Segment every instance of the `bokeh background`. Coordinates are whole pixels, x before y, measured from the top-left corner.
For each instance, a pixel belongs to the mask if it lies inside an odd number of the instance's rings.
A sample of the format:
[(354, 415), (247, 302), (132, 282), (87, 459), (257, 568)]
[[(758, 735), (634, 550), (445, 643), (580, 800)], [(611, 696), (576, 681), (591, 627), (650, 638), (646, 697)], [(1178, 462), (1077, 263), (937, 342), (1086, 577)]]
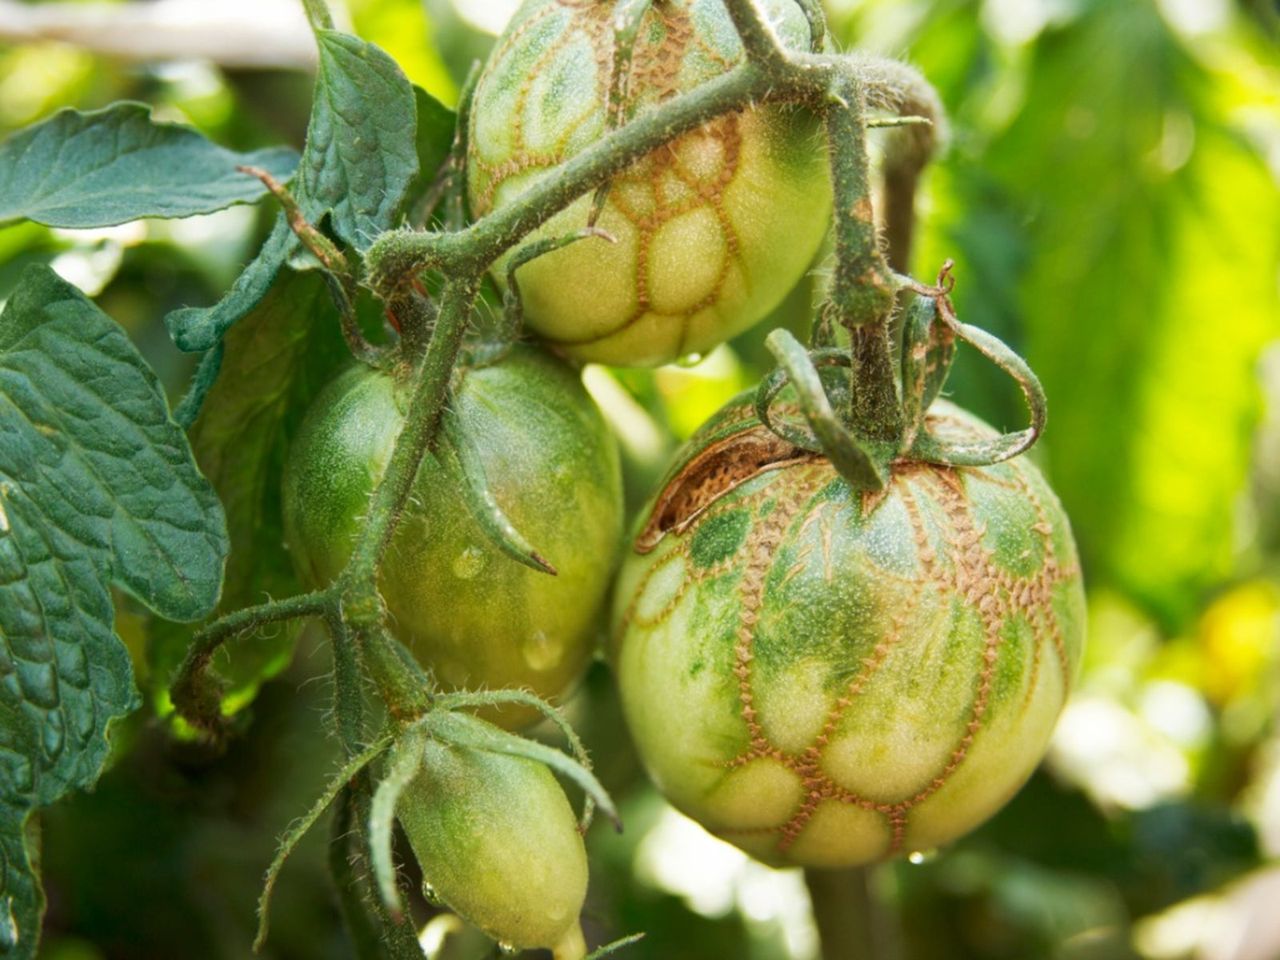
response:
[[(926, 181), (914, 270), (924, 280), (955, 258), (961, 318), (995, 332), (1030, 359), (1051, 398), (1050, 428), (1035, 453), (1067, 506), (1081, 546), (1090, 596), (1090, 638), (1084, 674), (1041, 771), (999, 816), (954, 847), (874, 869), (869, 881), (874, 937), (885, 960), (1012, 958), (1280, 959), (1280, 346), (1280, 14), (1271, 0), (829, 0), (833, 31), (843, 45), (909, 58), (938, 86), (953, 119), (952, 141)], [(44, 813), (42, 862), (50, 903), (45, 958), (247, 958), (258, 886), (277, 835), (308, 806), (335, 759), (324, 725), (329, 670), (323, 645), (306, 637), (293, 663), (245, 713), (245, 734), (217, 758), (174, 740), (145, 712), (118, 731), (116, 761), (97, 789)], [(0, 3), (0, 137), (67, 104), (90, 109), (120, 98), (141, 99), (236, 149), (302, 141), (309, 107), (312, 45), (293, 0)], [(593, 941), (645, 930), (648, 939), (623, 956), (685, 960), (815, 960), (820, 948), (802, 875), (759, 867), (670, 810), (646, 783), (627, 740), (607, 670), (599, 664), (569, 707), (628, 823), (620, 837), (599, 826), (589, 838), (593, 872), (586, 920)], [(176, 396), (191, 371), (159, 322), (169, 308), (216, 299), (263, 236), (273, 211), (238, 208), (211, 217), (77, 233), (28, 225), (0, 230), (0, 301), (29, 261), (51, 262), (129, 330)], [(653, 372), (587, 370), (588, 383), (624, 437), (632, 506), (646, 496), (672, 447), (719, 404), (769, 369), (762, 336), (773, 325), (806, 331), (822, 263), (768, 323), (703, 359)], [(394, 54), (413, 79), (447, 103), (515, 5), (504, 0), (347, 0), (347, 23)], [(317, 834), (283, 873), (266, 956), (279, 959), (347, 956)], [(1020, 424), (1019, 400), (1010, 385), (972, 356), (962, 356), (948, 392), (998, 425)], [(443, 915), (427, 922), (423, 943), (454, 960), (492, 955), (486, 943)], [(143, 625), (125, 611), (119, 629), (142, 652)]]

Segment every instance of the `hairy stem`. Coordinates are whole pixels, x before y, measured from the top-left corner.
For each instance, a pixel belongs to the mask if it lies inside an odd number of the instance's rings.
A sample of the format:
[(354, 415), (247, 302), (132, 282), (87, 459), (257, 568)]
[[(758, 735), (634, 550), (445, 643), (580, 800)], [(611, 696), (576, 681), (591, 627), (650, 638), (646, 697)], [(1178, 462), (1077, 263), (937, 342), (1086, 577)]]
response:
[(364, 677), (359, 649), (354, 640), (352, 632), (343, 619), (340, 611), (335, 607), (326, 611), (325, 622), (330, 634), (334, 671), (334, 716), (335, 731), (348, 758), (356, 755), (364, 747), (365, 727)]
[(833, 86), (827, 112), (827, 124), (834, 202), (834, 231), (836, 250), (836, 265), (829, 299), (847, 328), (884, 323), (893, 308), (897, 282), (880, 249), (872, 202), (870, 163), (867, 150), (866, 110), (866, 88), (850, 69)]
[(378, 603), (374, 581), (377, 569), (411, 493), (421, 462), (437, 436), (451, 376), (479, 287), (479, 274), (471, 274), (448, 280), (442, 293), (441, 306), (409, 404), (404, 424), (382, 480), (375, 491), (369, 506), (368, 520), (357, 543), (351, 560), (339, 581), (344, 598), (362, 587), (368, 588), (364, 595), (355, 597), (355, 606), (347, 612), (369, 616), (369, 623), (380, 622), (381, 617), (365, 607), (369, 603)]
[[(453, 276), (480, 276), (506, 251), (582, 195), (600, 187), (649, 152), (716, 117), (761, 100), (777, 101), (814, 99), (817, 95), (812, 75), (792, 69), (773, 71), (750, 61), (636, 119), (569, 160), (551, 177), (543, 177), (512, 203), (494, 211), (457, 233), (398, 231), (384, 234), (368, 250), (370, 285), (385, 299), (426, 269), (437, 269)], [(823, 63), (816, 69), (829, 70), (833, 65)]]
[(786, 64), (789, 55), (781, 44), (775, 32), (755, 0), (725, 0), (726, 8), (743, 44), (748, 60), (761, 64)]
[(888, 324), (895, 304), (897, 282), (880, 248), (871, 195), (870, 163), (867, 149), (866, 86), (852, 69), (839, 78), (833, 89), (826, 117), (834, 198), (836, 265), (823, 321), (830, 327), (843, 326), (851, 332), (850, 402), (846, 420), (873, 440), (892, 445), (900, 433), (901, 417), (894, 377)]
[(221, 716), (219, 691), (211, 688), (207, 672), (214, 654), (228, 641), (264, 626), (322, 614), (332, 599), (326, 590), (243, 609), (227, 615), (196, 634), (171, 688), (171, 698), (178, 713), (200, 728), (210, 730), (215, 729)]
[(342, 915), (355, 957), (359, 960), (381, 960), (383, 953), (382, 942), (362, 896), (358, 865), (358, 856), (353, 849), (353, 831), (357, 823), (353, 808), (354, 800), (349, 787), (339, 797), (335, 805), (328, 851), (329, 869), (337, 890)]
[(313, 31), (334, 29), (334, 21), (326, 0), (302, 0), (308, 19)]
[(900, 117), (918, 117), (927, 122), (900, 127), (890, 134), (884, 158), (884, 210), (883, 219), (889, 264), (898, 272), (908, 272), (914, 233), (916, 193), (922, 171), (948, 136), (945, 111), (935, 90), (916, 69), (898, 61), (856, 54), (853, 60), (854, 68), (864, 87), (867, 108)]

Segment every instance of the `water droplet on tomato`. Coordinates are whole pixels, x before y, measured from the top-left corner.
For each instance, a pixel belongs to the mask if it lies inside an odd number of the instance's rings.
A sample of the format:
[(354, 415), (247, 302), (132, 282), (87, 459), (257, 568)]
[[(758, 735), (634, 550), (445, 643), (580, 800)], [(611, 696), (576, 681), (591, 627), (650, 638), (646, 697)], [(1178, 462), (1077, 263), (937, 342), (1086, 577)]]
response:
[(427, 902), (435, 906), (441, 905), (443, 901), (438, 892), (431, 884), (424, 881), (422, 885), (422, 893)]
[(910, 863), (914, 865), (918, 865), (923, 864), (936, 858), (937, 854), (937, 849), (923, 851), (914, 851), (909, 854), (907, 858)]
[(675, 362), (677, 366), (684, 368), (690, 368), (700, 364), (705, 357), (700, 353), (694, 352), (678, 358)]
[(537, 630), (526, 639), (522, 645), (522, 654), (527, 664), (534, 670), (549, 670), (557, 666), (563, 658), (565, 651), (564, 645), (558, 640), (548, 635), (545, 631)]
[(483, 570), (485, 563), (485, 557), (483, 551), (478, 547), (472, 546), (463, 550), (455, 559), (452, 565), (454, 575), (460, 579), (469, 580), (475, 578)]
[(502, 955), (509, 956), (515, 956), (519, 951), (513, 944), (500, 941), (497, 945), (498, 950)]

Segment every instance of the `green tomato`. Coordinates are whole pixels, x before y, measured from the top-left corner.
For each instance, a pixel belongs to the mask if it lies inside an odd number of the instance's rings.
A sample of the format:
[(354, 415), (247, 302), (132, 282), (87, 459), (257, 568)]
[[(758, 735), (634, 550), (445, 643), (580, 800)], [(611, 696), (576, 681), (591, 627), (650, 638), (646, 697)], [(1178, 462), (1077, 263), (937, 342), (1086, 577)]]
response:
[[(556, 577), (523, 566), (496, 548), (470, 513), (456, 483), (431, 456), (426, 457), (381, 569), (379, 587), (388, 609), (390, 628), (445, 687), (460, 689), (527, 687), (545, 698), (561, 698), (580, 677), (592, 653), (622, 532), (621, 474), (614, 438), (573, 370), (539, 350), (518, 346), (497, 364), (468, 370), (450, 401), (481, 465), (494, 498), (518, 530), (559, 571)], [(410, 386), (361, 365), (348, 370), (320, 393), (300, 429), (285, 466), (283, 494), (285, 537), (303, 579), (317, 588), (331, 582), (345, 566), (363, 524), (373, 489), (383, 475), (402, 424)], [(526, 708), (504, 707), (485, 716), (513, 729), (536, 717)]]
[[(614, 658), (627, 720), (650, 775), (673, 803), (711, 831), (768, 863), (826, 867), (851, 866), (947, 843), (989, 817), (1016, 792), (1040, 760), (1078, 668), (1084, 633), (1084, 598), (1076, 550), (1063, 509), (1036, 468), (1025, 459), (979, 469), (951, 469), (916, 463), (898, 463), (883, 494), (856, 496), (827, 460), (790, 446), (760, 425), (746, 396), (723, 410), (687, 447), (685, 465), (665, 488), (623, 566), (616, 601)], [(946, 403), (937, 403), (930, 413), (932, 431), (970, 438), (992, 434), (989, 427)]]
[(584, 845), (574, 813), (557, 781), (544, 765), (523, 758), (487, 753), (429, 741), (425, 746), (422, 767), (400, 796), (396, 812), (422, 869), (425, 884), (454, 911), (501, 943), (520, 949), (551, 948), (557, 960), (579, 960), (586, 952), (579, 919), (587, 888), (588, 870)]
[[(725, 115), (649, 154), (614, 180), (598, 224), (618, 241), (584, 240), (519, 268), (526, 324), (568, 354), (582, 360), (632, 366), (661, 364), (688, 354), (704, 352), (763, 318), (802, 277), (822, 242), (830, 217), (831, 192), (821, 125), (809, 110), (771, 105)], [(497, 44), (478, 83), (471, 115), (467, 177), (472, 211), (478, 217), (508, 205), (533, 184), (606, 134), (615, 6), (612, 0), (566, 3), (559, 0), (526, 0)], [(651, 5), (642, 22), (631, 63), (627, 116), (636, 116), (731, 69), (744, 55), (722, 0), (679, 0)], [(809, 48), (809, 24), (795, 0), (765, 0), (764, 9), (781, 38), (795, 49)], [(586, 195), (545, 224), (537, 236), (564, 236), (585, 227), (593, 199)], [(498, 280), (505, 283), (507, 258), (495, 265)]]

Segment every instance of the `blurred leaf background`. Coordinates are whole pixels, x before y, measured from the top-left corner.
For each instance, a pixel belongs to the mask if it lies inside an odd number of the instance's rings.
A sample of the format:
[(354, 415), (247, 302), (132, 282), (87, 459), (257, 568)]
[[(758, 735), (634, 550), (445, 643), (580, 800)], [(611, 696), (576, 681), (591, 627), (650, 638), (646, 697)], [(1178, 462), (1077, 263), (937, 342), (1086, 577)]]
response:
[[(1280, 959), (1280, 644), (1280, 15), (1271, 0), (829, 0), (839, 42), (910, 59), (938, 86), (954, 121), (952, 142), (926, 181), (914, 273), (924, 280), (955, 258), (961, 318), (996, 332), (1030, 359), (1051, 397), (1050, 428), (1036, 452), (1071, 514), (1086, 563), (1092, 627), (1085, 676), (1060, 725), (1047, 765), (1002, 814), (953, 848), (878, 868), (872, 878), (880, 952), (889, 959), (1027, 958)], [(247, 958), (256, 896), (275, 836), (311, 802), (335, 756), (323, 724), (328, 671), (323, 645), (306, 636), (292, 666), (245, 712), (245, 734), (219, 758), (175, 742), (152, 716), (137, 715), (116, 737), (118, 759), (97, 790), (44, 813), (42, 858), (50, 906), (43, 956), (50, 958)], [(757, 866), (669, 810), (646, 783), (626, 738), (606, 668), (597, 666), (570, 708), (628, 822), (623, 836), (594, 831), (587, 933), (596, 941), (643, 929), (649, 937), (628, 956), (684, 960), (813, 960), (818, 942), (801, 876)], [(0, 2), (0, 137), (67, 104), (90, 109), (120, 98), (141, 99), (236, 150), (302, 141), (311, 80), (296, 54), (274, 67), (101, 54), (73, 44), (17, 40), (19, 15), (51, 4)], [(0, 301), (29, 261), (51, 262), (129, 330), (176, 396), (191, 371), (159, 322), (170, 308), (215, 300), (262, 238), (274, 211), (238, 208), (208, 218), (79, 232), (24, 226), (0, 230)], [(822, 263), (770, 321), (698, 363), (648, 372), (588, 369), (586, 379), (624, 438), (632, 507), (646, 498), (671, 449), (723, 401), (768, 370), (762, 336), (776, 324), (806, 330)], [(346, 23), (393, 54), (415, 82), (448, 103), (513, 4), (497, 0), (350, 0)], [(315, 837), (282, 877), (267, 957), (347, 957), (325, 871), (323, 837)], [(962, 356), (949, 393), (1000, 426), (1020, 423), (1018, 395), (977, 357)], [(225, 2), (218, 8), (268, 45), (306, 27), (290, 1)], [(482, 957), (491, 949), (438, 916), (423, 935), (443, 958)], [(126, 612), (119, 625), (143, 666), (146, 625)]]

